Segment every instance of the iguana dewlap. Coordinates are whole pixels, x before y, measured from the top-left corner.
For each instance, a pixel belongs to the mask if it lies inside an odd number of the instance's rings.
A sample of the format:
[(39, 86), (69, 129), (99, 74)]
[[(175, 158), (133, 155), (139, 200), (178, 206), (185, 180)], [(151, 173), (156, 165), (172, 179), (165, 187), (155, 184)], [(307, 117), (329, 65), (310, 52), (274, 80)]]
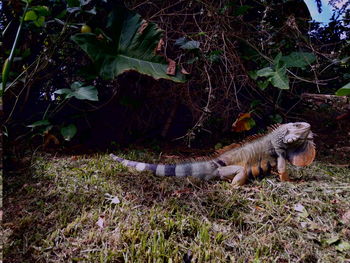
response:
[(289, 179), (286, 169), (286, 160), (296, 166), (305, 166), (311, 164), (315, 157), (316, 152), (310, 124), (303, 122), (297, 122), (284, 124), (274, 127), (272, 131), (265, 135), (243, 143), (234, 148), (230, 147), (225, 151), (216, 157), (209, 160), (194, 162), (187, 162), (176, 164), (152, 164), (127, 160), (111, 154), (112, 158), (126, 166), (135, 168), (139, 171), (149, 170), (160, 176), (179, 176), (177, 177), (190, 176), (206, 179), (218, 178), (221, 179), (233, 179), (232, 183), (236, 185), (243, 185), (249, 177), (256, 177), (268, 174), (272, 168), (277, 168), (281, 181), (288, 181)]

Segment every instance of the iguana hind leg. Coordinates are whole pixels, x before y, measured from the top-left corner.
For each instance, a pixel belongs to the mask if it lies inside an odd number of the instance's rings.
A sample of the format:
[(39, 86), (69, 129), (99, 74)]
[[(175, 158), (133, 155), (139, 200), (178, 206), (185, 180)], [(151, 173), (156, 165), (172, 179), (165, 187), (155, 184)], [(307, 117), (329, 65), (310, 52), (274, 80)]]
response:
[(243, 166), (233, 165), (229, 165), (231, 166), (227, 166), (221, 167), (217, 169), (218, 175), (221, 178), (219, 179), (228, 180), (234, 179), (232, 181), (233, 186), (234, 185), (240, 186), (243, 185), (247, 181), (248, 177), (248, 175), (245, 170)]

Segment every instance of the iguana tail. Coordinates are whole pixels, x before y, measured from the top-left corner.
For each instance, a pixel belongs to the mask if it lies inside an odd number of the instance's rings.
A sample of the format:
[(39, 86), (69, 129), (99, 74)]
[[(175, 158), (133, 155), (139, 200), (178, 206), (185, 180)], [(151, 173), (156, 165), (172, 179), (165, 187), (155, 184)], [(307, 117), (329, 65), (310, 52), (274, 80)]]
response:
[(128, 160), (119, 157), (112, 154), (109, 155), (116, 161), (123, 164), (125, 166), (132, 167), (139, 171), (150, 171), (157, 175), (162, 176), (175, 176), (179, 177), (190, 176), (206, 179), (210, 179), (216, 176), (216, 172), (217, 168), (226, 165), (222, 161), (215, 159), (206, 161), (181, 163), (177, 164), (153, 164), (147, 163)]

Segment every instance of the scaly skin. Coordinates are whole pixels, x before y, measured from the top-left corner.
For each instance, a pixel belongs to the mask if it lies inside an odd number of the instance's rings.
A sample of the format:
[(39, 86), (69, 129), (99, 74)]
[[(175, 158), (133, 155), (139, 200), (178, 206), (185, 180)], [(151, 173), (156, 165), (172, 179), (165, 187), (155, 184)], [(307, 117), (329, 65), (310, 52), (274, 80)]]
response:
[(232, 184), (237, 185), (241, 185), (245, 184), (249, 177), (256, 177), (268, 174), (272, 168), (277, 168), (278, 173), (281, 181), (290, 181), (286, 167), (286, 160), (296, 166), (305, 166), (311, 164), (315, 157), (316, 152), (313, 140), (313, 136), (309, 124), (305, 122), (297, 122), (284, 124), (274, 128), (270, 133), (251, 141), (242, 144), (232, 149), (226, 151), (215, 158), (209, 160), (197, 162), (191, 162), (176, 164), (151, 164), (127, 160), (111, 154), (112, 158), (126, 166), (133, 167), (140, 171), (149, 170), (160, 176), (176, 176), (180, 177), (187, 176), (191, 176), (208, 180), (209, 179), (217, 178), (227, 180), (232, 180)]

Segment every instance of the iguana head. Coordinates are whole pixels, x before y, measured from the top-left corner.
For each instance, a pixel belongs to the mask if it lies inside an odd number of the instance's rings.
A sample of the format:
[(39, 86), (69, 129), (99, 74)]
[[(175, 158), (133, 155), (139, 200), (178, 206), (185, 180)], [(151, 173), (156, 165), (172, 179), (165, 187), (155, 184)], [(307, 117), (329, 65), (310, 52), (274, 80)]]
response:
[(312, 163), (315, 157), (316, 153), (315, 146), (313, 140), (313, 135), (310, 124), (303, 122), (297, 122), (284, 124), (281, 127), (284, 131), (283, 143), (287, 146), (287, 158), (293, 165), (300, 166), (304, 166), (308, 165)]
[(303, 144), (306, 140), (313, 139), (313, 136), (311, 130), (311, 125), (305, 122), (296, 122), (292, 123), (289, 123), (282, 125), (286, 132), (282, 141), (286, 144)]

